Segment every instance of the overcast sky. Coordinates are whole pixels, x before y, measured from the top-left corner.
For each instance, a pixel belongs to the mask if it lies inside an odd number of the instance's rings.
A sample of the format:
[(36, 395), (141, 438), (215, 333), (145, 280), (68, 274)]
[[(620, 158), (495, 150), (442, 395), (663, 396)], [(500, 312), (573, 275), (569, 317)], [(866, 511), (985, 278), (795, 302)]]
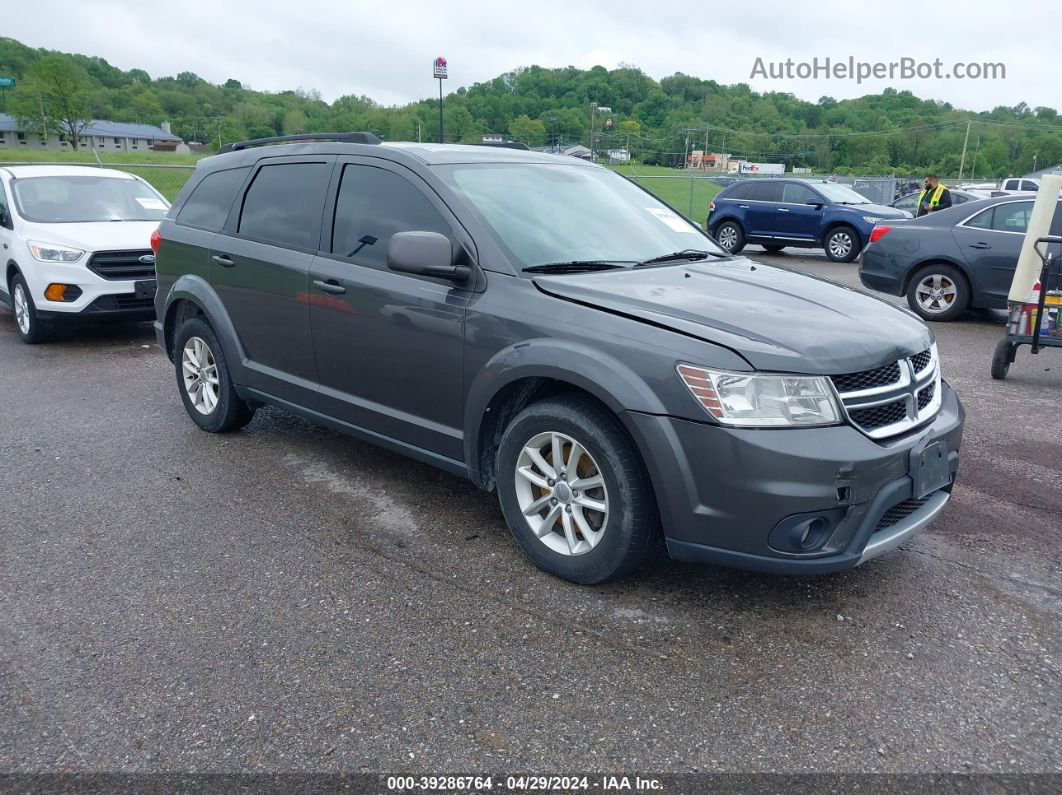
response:
[[(752, 3), (726, 3), (612, 0), (608, 3), (414, 0), (369, 3), (358, 0), (237, 0), (161, 2), (116, 0), (35, 0), (7, 4), (0, 32), (32, 46), (101, 56), (121, 69), (145, 68), (154, 78), (190, 69), (215, 84), (232, 77), (260, 91), (316, 87), (327, 101), (345, 94), (367, 95), (384, 104), (398, 104), (436, 94), (429, 65), (437, 54), (447, 57), (450, 67), (448, 91), (533, 63), (547, 67), (634, 64), (656, 79), (678, 71), (724, 83), (747, 82), (756, 90), (783, 90), (812, 101), (826, 94), (840, 99), (878, 92), (889, 85), (976, 111), (1025, 102), (1062, 109), (1062, 52), (1057, 39), (1062, 26), (1062, 4), (1056, 0), (1013, 0), (1006, 2), (935, 0), (868, 2), (861, 0), (758, 0)], [(947, 72), (955, 62), (1003, 62), (1007, 79), (878, 81), (749, 79), (758, 56), (766, 62), (850, 57), (869, 62), (942, 58)]]

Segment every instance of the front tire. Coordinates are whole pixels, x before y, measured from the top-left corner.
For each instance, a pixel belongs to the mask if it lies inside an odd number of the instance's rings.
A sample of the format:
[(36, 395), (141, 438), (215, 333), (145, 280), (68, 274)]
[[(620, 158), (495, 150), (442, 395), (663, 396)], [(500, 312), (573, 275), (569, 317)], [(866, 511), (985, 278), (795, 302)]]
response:
[(13, 276), (10, 283), (10, 292), (15, 319), (16, 329), (21, 340), (27, 344), (37, 344), (51, 340), (51, 329), (45, 326), (38, 316), (32, 296), (22, 275), (16, 272)]
[(212, 328), (202, 317), (195, 317), (187, 321), (179, 328), (175, 338), (174, 357), (177, 384), (185, 409), (194, 422), (203, 430), (214, 433), (234, 431), (244, 426), (253, 418), (254, 409), (239, 397), (231, 380), (223, 350)]
[(962, 273), (952, 266), (940, 264), (924, 266), (912, 276), (908, 285), (907, 294), (908, 303), (912, 310), (925, 320), (943, 322), (951, 321), (959, 317), (970, 305), (970, 289), (965, 277)]
[(831, 230), (824, 241), (824, 246), (828, 259), (835, 262), (851, 262), (857, 257), (860, 249), (860, 241), (858, 233), (853, 227), (842, 225)]
[(730, 254), (736, 254), (740, 252), (746, 244), (746, 239), (742, 227), (736, 221), (724, 221), (716, 227), (714, 237), (719, 245)]
[(513, 536), (535, 564), (551, 574), (579, 584), (599, 583), (627, 575), (642, 563), (658, 530), (658, 517), (652, 490), (639, 455), (614, 416), (587, 398), (571, 394), (534, 403), (517, 415), (505, 430), (496, 458), (497, 489), (502, 510)]

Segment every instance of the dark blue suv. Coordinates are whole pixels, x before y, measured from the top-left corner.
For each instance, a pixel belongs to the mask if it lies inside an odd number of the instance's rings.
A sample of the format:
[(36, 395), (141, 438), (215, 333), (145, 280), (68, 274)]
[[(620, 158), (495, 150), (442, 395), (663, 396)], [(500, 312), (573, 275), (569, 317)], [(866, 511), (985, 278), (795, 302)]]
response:
[(737, 253), (749, 242), (761, 244), (769, 251), (776, 252), (787, 246), (825, 248), (829, 260), (841, 262), (852, 262), (868, 241), (872, 227), (879, 219), (911, 217), (908, 212), (872, 203), (849, 187), (825, 180), (767, 179), (758, 178), (739, 182), (724, 188), (711, 204), (706, 227), (723, 248), (731, 253)]

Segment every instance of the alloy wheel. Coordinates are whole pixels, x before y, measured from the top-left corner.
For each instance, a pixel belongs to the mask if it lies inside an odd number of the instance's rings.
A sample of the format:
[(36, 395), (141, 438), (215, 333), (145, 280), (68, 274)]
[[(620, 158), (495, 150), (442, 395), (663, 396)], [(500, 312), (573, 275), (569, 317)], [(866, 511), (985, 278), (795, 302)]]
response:
[(199, 413), (206, 415), (213, 413), (219, 401), (219, 382), (217, 365), (209, 345), (201, 337), (193, 336), (186, 341), (182, 353), (182, 372), (184, 387), (192, 404)]
[(719, 231), (719, 237), (718, 241), (722, 247), (728, 251), (730, 251), (736, 246), (737, 240), (737, 231), (731, 226), (724, 226)]
[(915, 297), (920, 307), (928, 314), (940, 314), (947, 311), (951, 307), (958, 295), (957, 287), (951, 279), (941, 274), (929, 274), (920, 281), (915, 290)]
[(830, 236), (829, 247), (830, 253), (835, 257), (840, 259), (849, 255), (853, 245), (852, 237), (847, 232), (840, 232)]
[(535, 435), (522, 448), (515, 467), (515, 489), (519, 508), (532, 533), (551, 550), (566, 556), (582, 555), (592, 550), (601, 540), (606, 530), (609, 512), (609, 498), (603, 475), (596, 462), (584, 446), (572, 437), (557, 432), (546, 432)]
[(30, 330), (31, 320), (28, 298), (21, 283), (15, 285), (13, 296), (16, 322), (20, 331), (24, 335), (28, 335)]

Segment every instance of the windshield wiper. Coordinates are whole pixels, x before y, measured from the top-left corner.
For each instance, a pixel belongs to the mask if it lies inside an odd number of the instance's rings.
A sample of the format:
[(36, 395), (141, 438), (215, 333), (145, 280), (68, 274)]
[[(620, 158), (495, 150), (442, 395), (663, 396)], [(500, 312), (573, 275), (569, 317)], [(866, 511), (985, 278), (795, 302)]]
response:
[(674, 260), (685, 259), (689, 261), (696, 261), (705, 259), (709, 257), (716, 257), (725, 258), (731, 255), (721, 252), (713, 252), (704, 250), (690, 249), (686, 249), (651, 258), (640, 262), (633, 267), (640, 267)]
[(594, 260), (579, 260), (567, 262), (549, 263), (525, 267), (523, 272), (556, 274), (599, 271), (618, 269), (623, 267), (613, 262)]

